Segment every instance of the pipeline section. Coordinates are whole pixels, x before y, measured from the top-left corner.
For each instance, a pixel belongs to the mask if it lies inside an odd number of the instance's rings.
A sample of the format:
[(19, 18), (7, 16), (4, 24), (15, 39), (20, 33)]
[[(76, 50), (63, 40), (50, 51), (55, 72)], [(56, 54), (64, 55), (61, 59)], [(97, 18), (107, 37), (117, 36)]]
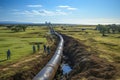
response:
[(54, 33), (55, 35), (59, 37), (60, 41), (56, 50), (55, 53), (52, 58), (40, 72), (32, 79), (35, 80), (52, 80), (53, 79), (58, 68), (61, 62), (62, 57), (63, 53), (63, 48), (64, 42), (63, 38), (59, 33), (55, 32)]

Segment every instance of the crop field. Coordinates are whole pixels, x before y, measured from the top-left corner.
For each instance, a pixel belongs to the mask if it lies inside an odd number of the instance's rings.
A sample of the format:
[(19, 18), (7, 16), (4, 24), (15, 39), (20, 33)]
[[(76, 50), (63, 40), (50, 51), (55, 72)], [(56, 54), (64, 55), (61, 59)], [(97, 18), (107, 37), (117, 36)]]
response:
[[(46, 39), (44, 35), (48, 33), (46, 32), (48, 32), (46, 28), (42, 27), (28, 27), (26, 31), (24, 32), (14, 32), (10, 30), (5, 27), (1, 27), (0, 30), (0, 65), (3, 66), (8, 65), (6, 64), (11, 64), (20, 60), (22, 59), (20, 58), (26, 57), (33, 54), (33, 50), (32, 49), (33, 43), (38, 42), (43, 43), (40, 46), (42, 51), (43, 47), (43, 44), (46, 44)], [(8, 49), (10, 49), (11, 53), (11, 59), (9, 60), (7, 60), (6, 54)]]

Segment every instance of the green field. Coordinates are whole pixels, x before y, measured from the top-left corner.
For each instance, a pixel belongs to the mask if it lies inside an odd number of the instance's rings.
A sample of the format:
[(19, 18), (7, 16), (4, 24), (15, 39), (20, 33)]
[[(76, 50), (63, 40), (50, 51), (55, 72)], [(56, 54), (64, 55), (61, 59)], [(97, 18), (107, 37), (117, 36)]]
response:
[[(0, 66), (1, 68), (8, 67), (13, 64), (16, 63), (21, 62), (21, 60), (30, 60), (27, 58), (31, 58), (35, 56), (32, 50), (32, 47), (34, 43), (38, 43), (40, 42), (41, 44), (40, 49), (41, 47), (40, 53), (37, 52), (36, 56), (43, 53), (43, 44), (51, 44), (52, 46), (52, 43), (49, 43), (50, 41), (47, 42), (47, 37), (45, 37), (49, 35), (47, 27), (41, 27), (35, 26), (31, 27), (29, 26), (25, 32), (21, 31), (22, 32), (14, 32), (10, 30), (5, 27), (0, 27)], [(88, 51), (92, 54), (94, 54), (100, 57), (100, 58), (104, 58), (103, 60), (105, 59), (112, 63), (115, 63), (113, 64), (116, 68), (116, 70), (119, 70), (120, 66), (120, 33), (110, 34), (106, 34), (106, 36), (102, 36), (102, 34), (98, 32), (100, 31), (95, 30), (95, 26), (75, 26), (71, 27), (55, 27), (55, 30), (63, 34), (65, 34), (74, 38), (78, 41), (82, 42), (84, 44), (89, 47), (86, 47)], [(12, 68), (8, 70), (5, 71), (7, 72), (3, 75), (4, 77), (9, 76), (13, 74), (13, 75), (18, 71), (13, 71)], [(11, 58), (10, 60), (6, 60), (6, 53), (9, 48), (11, 51)], [(119, 71), (115, 74), (118, 74), (114, 77), (119, 80), (120, 73)], [(29, 67), (26, 62), (25, 66), (26, 65), (28, 69)], [(41, 56), (41, 62), (43, 57), (45, 56)], [(81, 30), (84, 28), (86, 30)], [(3, 71), (4, 73), (4, 70)]]
[[(89, 46), (88, 50), (93, 53), (98, 54), (100, 55), (98, 56), (106, 59), (111, 62), (120, 62), (120, 33), (112, 34), (107, 34), (107, 36), (101, 36), (103, 35), (98, 32), (100, 31), (94, 30), (95, 28), (95, 26), (89, 26), (91, 27), (87, 26), (88, 27), (84, 26), (82, 27), (81, 25), (80, 27), (79, 26), (75, 27), (60, 27), (55, 29), (64, 34), (66, 34), (75, 38), (78, 40), (82, 41), (85, 45)], [(84, 28), (87, 30), (82, 31), (82, 28)]]
[[(5, 27), (1, 27), (0, 30), (0, 65), (4, 66), (3, 65), (11, 64), (20, 60), (21, 58), (26, 57), (33, 54), (32, 48), (33, 44), (32, 43), (38, 42), (43, 43), (40, 45), (41, 49), (43, 48), (43, 44), (47, 44), (46, 43), (46, 39), (45, 35), (48, 33), (48, 29), (45, 27), (38, 27), (34, 26), (36, 27), (32, 26), (34, 27), (28, 27), (26, 31), (24, 32), (14, 32), (10, 30)], [(6, 53), (9, 48), (11, 52), (11, 59), (9, 60), (5, 60), (7, 59), (6, 57)]]

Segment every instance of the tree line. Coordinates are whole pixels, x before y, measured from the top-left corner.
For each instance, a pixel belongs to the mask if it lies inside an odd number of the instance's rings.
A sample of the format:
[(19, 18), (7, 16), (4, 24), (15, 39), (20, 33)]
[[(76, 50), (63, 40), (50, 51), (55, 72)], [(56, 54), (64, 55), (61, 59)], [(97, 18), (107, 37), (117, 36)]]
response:
[(27, 25), (7, 25), (6, 27), (12, 31), (17, 32), (22, 31), (26, 31), (27, 27)]
[(96, 26), (96, 30), (97, 30), (103, 35), (101, 36), (105, 36), (105, 34), (111, 34), (109, 33), (115, 34), (116, 33), (120, 33), (120, 25), (113, 24), (111, 25), (103, 25), (99, 24)]

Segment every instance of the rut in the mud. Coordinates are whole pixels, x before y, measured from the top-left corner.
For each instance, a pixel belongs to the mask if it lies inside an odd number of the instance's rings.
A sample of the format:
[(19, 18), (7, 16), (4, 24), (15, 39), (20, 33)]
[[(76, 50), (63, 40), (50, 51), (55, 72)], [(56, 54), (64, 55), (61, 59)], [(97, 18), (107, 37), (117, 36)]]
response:
[(106, 80), (106, 79), (110, 80), (114, 80), (113, 77), (115, 73), (115, 67), (109, 63), (107, 61), (100, 58), (94, 54), (92, 54), (86, 50), (87, 46), (84, 45), (71, 37), (70, 37), (63, 35), (63, 37), (65, 41), (64, 50), (63, 54), (67, 56), (68, 57), (67, 61), (70, 66), (72, 67), (72, 71), (66, 76), (63, 76), (65, 77), (61, 79), (64, 80), (79, 80), (83, 78), (86, 78), (88, 80)]

